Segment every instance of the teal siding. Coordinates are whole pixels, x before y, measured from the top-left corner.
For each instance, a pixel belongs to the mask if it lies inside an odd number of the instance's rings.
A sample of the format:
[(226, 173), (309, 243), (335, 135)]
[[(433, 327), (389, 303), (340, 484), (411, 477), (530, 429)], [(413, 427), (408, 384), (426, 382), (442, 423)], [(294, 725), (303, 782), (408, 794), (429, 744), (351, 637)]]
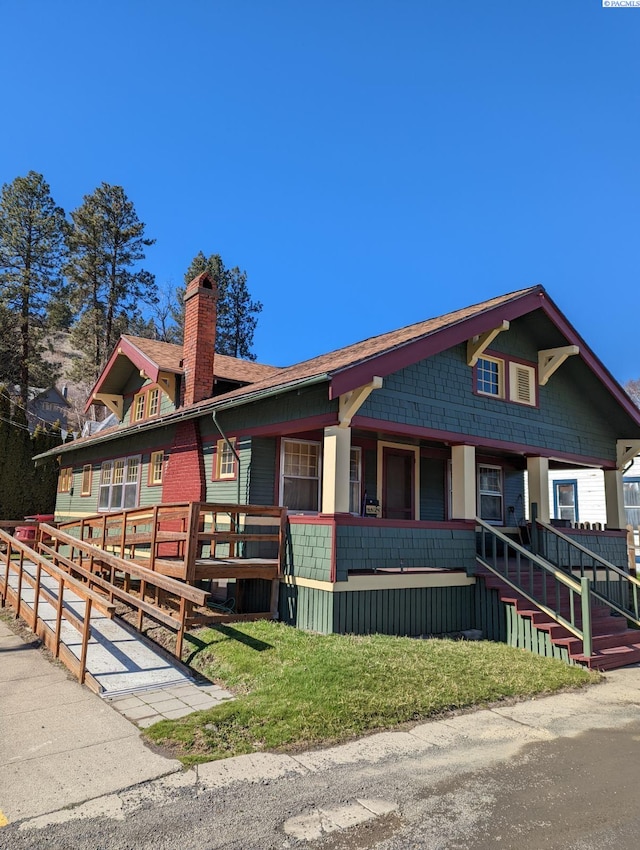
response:
[[(206, 501), (247, 504), (249, 500), (249, 487), (251, 464), (251, 439), (244, 437), (236, 441), (235, 448), (240, 460), (237, 466), (238, 477), (230, 480), (213, 480), (218, 439), (222, 439), (218, 431), (211, 434), (202, 435), (203, 456), (205, 473)], [(234, 434), (227, 434), (228, 438), (233, 438)]]
[(446, 517), (446, 463), (443, 459), (426, 458), (422, 457), (420, 461), (420, 519), (424, 521), (443, 521)]
[[(572, 537), (570, 529), (559, 529), (573, 540), (611, 563), (626, 571), (628, 570), (628, 563), (627, 544), (625, 536), (611, 536), (604, 534), (577, 534)], [(558, 562), (560, 566), (566, 567), (570, 564), (575, 567), (580, 565), (580, 553), (572, 547), (569, 547), (570, 555), (567, 549), (568, 545), (553, 534), (541, 530), (542, 544), (542, 553), (554, 562)], [(592, 559), (585, 555), (583, 561), (585, 567), (591, 565)]]
[(266, 399), (227, 410), (219, 411), (218, 419), (226, 434), (233, 434), (234, 430), (240, 430), (292, 421), (303, 418), (332, 412), (337, 413), (338, 400), (329, 401), (327, 384), (323, 384), (288, 392), (284, 392), (276, 397)]
[(331, 527), (324, 525), (306, 525), (290, 524), (288, 530), (288, 537), (285, 556), (285, 571), (289, 574), (307, 578), (325, 581), (330, 581), (332, 534)]
[(472, 572), (475, 565), (475, 535), (473, 531), (450, 529), (428, 529), (411, 526), (406, 528), (379, 526), (373, 520), (372, 525), (338, 526), (336, 538), (337, 580), (346, 580), (349, 572), (387, 568), (436, 567), (442, 569), (466, 569)]
[(253, 437), (252, 442), (250, 477), (250, 504), (269, 505), (278, 503), (275, 478), (276, 474), (276, 462), (277, 442), (275, 438), (259, 438)]
[(510, 467), (504, 467), (504, 521), (507, 526), (514, 526), (524, 522), (524, 471), (514, 469)]

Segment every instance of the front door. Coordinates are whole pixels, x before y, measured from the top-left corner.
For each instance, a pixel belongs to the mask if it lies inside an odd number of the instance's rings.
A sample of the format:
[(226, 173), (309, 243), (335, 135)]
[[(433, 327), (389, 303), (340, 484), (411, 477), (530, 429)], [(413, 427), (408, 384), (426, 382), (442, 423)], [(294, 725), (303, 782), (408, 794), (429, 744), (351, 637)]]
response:
[(415, 453), (407, 450), (384, 447), (383, 452), (383, 518), (413, 520), (415, 515), (414, 510)]

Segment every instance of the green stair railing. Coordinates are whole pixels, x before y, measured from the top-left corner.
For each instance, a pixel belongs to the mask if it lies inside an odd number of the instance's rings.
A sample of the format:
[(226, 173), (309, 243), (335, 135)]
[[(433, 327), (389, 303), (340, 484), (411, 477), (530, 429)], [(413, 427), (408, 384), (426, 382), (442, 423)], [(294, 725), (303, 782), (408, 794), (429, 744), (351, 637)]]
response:
[(589, 577), (591, 584), (591, 596), (626, 618), (640, 629), (640, 617), (639, 596), (640, 580), (622, 568), (612, 563), (547, 523), (535, 518), (532, 523), (536, 531), (532, 536), (542, 557), (559, 569), (573, 575), (579, 572), (580, 578)]
[(586, 657), (592, 655), (591, 599), (590, 579), (584, 575), (578, 579), (553, 565), (541, 557), (529, 551), (481, 519), (476, 518), (478, 540), (476, 560), (486, 569), (498, 576), (513, 589), (556, 622), (583, 641), (583, 652)]

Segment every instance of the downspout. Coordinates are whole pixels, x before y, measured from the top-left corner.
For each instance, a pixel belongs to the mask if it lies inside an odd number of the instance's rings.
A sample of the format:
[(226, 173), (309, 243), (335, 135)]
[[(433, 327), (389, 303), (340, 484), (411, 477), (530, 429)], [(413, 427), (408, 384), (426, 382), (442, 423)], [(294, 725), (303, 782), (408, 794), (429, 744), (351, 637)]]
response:
[(217, 419), (215, 408), (212, 412), (212, 418), (213, 422), (225, 443), (236, 459), (238, 472), (237, 479), (237, 504), (241, 505), (241, 462), (239, 454), (224, 432)]

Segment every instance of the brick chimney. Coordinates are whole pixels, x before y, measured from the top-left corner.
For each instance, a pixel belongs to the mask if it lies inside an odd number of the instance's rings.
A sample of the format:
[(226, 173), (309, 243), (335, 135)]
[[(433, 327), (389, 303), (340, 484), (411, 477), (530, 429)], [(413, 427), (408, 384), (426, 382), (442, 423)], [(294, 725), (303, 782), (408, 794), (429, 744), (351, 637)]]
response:
[(196, 277), (188, 284), (184, 298), (185, 310), (183, 352), (184, 384), (184, 404), (189, 405), (211, 397), (213, 390), (214, 371), (213, 373), (216, 323), (217, 283), (207, 271)]

